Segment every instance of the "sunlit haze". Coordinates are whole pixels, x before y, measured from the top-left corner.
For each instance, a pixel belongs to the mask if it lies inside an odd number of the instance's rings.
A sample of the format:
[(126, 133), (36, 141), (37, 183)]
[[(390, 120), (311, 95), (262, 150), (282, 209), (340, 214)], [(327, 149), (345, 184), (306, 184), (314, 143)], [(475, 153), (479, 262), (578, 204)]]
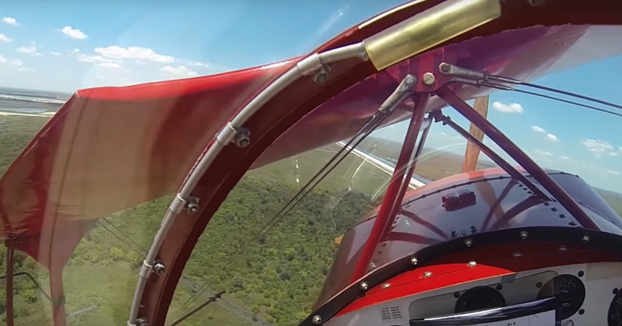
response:
[[(29, 1), (4, 1), (0, 14), (0, 86), (6, 87), (71, 92), (81, 88), (108, 85), (126, 85), (150, 81), (200, 76), (272, 62), (303, 54), (313, 49), (345, 29), (383, 10), (397, 5), (401, 1), (316, 1), (312, 2), (254, 1), (134, 1), (120, 2), (37, 1), (35, 6)], [(491, 95), (489, 118), (535, 160), (544, 166), (578, 174), (594, 186), (622, 192), (622, 136), (617, 118), (556, 102), (508, 92)], [(622, 104), (619, 77), (615, 72), (622, 70), (622, 58), (616, 57), (598, 61), (576, 68), (548, 75), (536, 82)], [(451, 130), (435, 124), (428, 140), (429, 146), (463, 154), (466, 143)], [(403, 138), (404, 123), (378, 131), (378, 135), (399, 141)], [(451, 110), (445, 110), (448, 115), (468, 129), (467, 121)]]

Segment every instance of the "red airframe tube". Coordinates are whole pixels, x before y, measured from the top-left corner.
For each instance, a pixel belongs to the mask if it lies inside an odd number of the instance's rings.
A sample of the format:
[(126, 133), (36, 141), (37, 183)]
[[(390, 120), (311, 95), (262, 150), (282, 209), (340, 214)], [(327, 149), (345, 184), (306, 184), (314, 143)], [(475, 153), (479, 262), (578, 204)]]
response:
[(467, 119), (481, 130), (492, 140), (507, 153), (521, 166), (539, 182), (585, 229), (601, 230), (589, 217), (580, 206), (540, 167), (503, 133), (482, 116), (475, 111), (471, 106), (446, 87), (442, 87), (436, 91), (436, 95), (446, 102)]
[(418, 135), (422, 125), (426, 107), (429, 99), (429, 93), (418, 93), (414, 95), (414, 107), (410, 122), (400, 154), (389, 185), (369, 237), (363, 249), (362, 255), (357, 264), (352, 276), (352, 283), (366, 274), (374, 252), (377, 246), (394, 220), (391, 216), (395, 201), (397, 200), (404, 177), (405, 169), (408, 165), (414, 149)]
[(14, 324), (13, 297), (14, 292), (13, 289), (14, 260), (14, 250), (13, 245), (11, 240), (8, 240), (4, 243), (7, 249), (6, 266), (6, 318), (7, 326), (13, 326)]

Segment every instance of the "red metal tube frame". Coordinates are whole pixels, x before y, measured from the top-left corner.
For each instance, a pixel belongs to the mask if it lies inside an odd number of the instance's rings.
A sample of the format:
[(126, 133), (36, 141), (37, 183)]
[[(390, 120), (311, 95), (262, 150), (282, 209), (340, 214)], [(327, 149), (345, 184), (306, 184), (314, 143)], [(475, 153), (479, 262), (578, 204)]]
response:
[(553, 197), (557, 199), (562, 206), (579, 221), (584, 228), (594, 230), (601, 230), (589, 217), (583, 209), (539, 166), (503, 133), (487, 120), (476, 112), (471, 106), (456, 95), (453, 91), (446, 87), (442, 87), (436, 91), (436, 95), (445, 101), (468, 120), (480, 129), (515, 160), (519, 164), (539, 182)]
[[(416, 167), (419, 156), (420, 156), (428, 136), (431, 125), (424, 129), (417, 145), (413, 159), (409, 168), (403, 180), (398, 194), (392, 208), (390, 215), (391, 224), (398, 212), (408, 188)], [(381, 235), (383, 239), (388, 233), (385, 227), (385, 234)]]
[(14, 259), (14, 249), (13, 244), (11, 240), (8, 240), (4, 243), (7, 249), (6, 266), (6, 307), (6, 320), (7, 326), (13, 326), (14, 324), (13, 297), (14, 292), (13, 289), (13, 281)]
[(417, 93), (415, 95), (413, 111), (410, 122), (400, 154), (389, 185), (369, 237), (363, 249), (362, 255), (353, 273), (352, 278), (353, 282), (357, 280), (366, 274), (372, 257), (377, 245), (385, 234), (388, 227), (393, 222), (392, 214), (395, 202), (398, 198), (400, 192), (400, 188), (404, 180), (405, 169), (410, 161), (423, 120), (429, 97), (429, 93)]

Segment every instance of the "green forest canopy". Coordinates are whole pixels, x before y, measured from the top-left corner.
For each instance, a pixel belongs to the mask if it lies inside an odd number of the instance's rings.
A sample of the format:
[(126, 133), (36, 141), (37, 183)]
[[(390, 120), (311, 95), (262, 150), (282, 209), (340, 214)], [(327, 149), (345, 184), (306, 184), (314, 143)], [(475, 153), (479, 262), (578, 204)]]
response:
[[(287, 216), (267, 233), (254, 237), (258, 232), (337, 149), (335, 144), (315, 151), (295, 156), (249, 172), (230, 194), (207, 227), (185, 268), (183, 281), (178, 285), (168, 319), (168, 324), (219, 291), (225, 291), (223, 299), (209, 305), (186, 321), (183, 325), (248, 325), (265, 324), (294, 325), (306, 317), (319, 293), (337, 246), (334, 239), (342, 234), (373, 206), (378, 194), (389, 178), (387, 174), (355, 157), (350, 157), (324, 182)], [(104, 217), (83, 239), (63, 272), (68, 325), (123, 325), (127, 319), (140, 264), (152, 240), (171, 198), (165, 197)], [(15, 277), (15, 305), (16, 325), (46, 325), (50, 323), (51, 307), (45, 293), (50, 293), (47, 270), (22, 253), (16, 256), (16, 270), (31, 274), (44, 291), (38, 289), (37, 284), (24, 275)], [(0, 174), (2, 174), (47, 118), (3, 116), (0, 132)], [(416, 173), (434, 181), (447, 175), (447, 171), (460, 172), (461, 158), (444, 155), (421, 162)], [(602, 195), (620, 213), (622, 205), (619, 197)], [(5, 319), (4, 304), (6, 297), (3, 286), (0, 298), (0, 315)], [(0, 246), (0, 268), (5, 269), (6, 248)], [(390, 155), (390, 143), (382, 143), (382, 155)]]

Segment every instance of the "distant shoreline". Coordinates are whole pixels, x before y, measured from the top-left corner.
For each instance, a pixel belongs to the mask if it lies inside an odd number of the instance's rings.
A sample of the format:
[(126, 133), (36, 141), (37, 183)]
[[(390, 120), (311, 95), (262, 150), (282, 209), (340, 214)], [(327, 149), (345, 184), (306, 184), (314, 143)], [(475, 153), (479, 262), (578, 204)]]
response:
[(43, 117), (50, 118), (57, 112), (52, 112), (32, 113), (24, 113), (14, 112), (4, 111), (0, 111), (0, 116), (24, 116), (39, 117)]

